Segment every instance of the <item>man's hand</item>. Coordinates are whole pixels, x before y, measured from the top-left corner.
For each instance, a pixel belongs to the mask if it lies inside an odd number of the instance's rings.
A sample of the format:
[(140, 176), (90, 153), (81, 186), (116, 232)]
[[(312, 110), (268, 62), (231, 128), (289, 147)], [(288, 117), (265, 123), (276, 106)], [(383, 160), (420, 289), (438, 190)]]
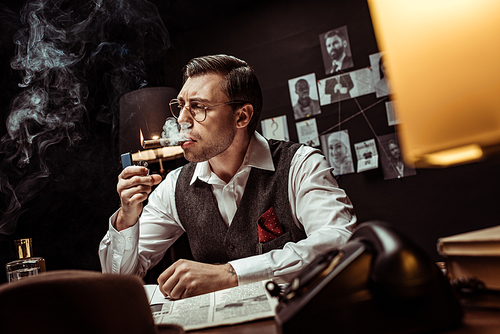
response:
[(227, 288), (233, 287), (238, 285), (238, 281), (237, 276), (233, 268), (230, 264), (208, 264), (180, 259), (168, 268), (159, 276), (158, 281), (160, 291), (166, 296), (176, 299), (186, 298)]
[(129, 166), (122, 171), (118, 178), (117, 191), (120, 197), (121, 205), (121, 209), (118, 214), (115, 227), (119, 231), (127, 228), (135, 224), (139, 215), (142, 211), (143, 203), (147, 198), (152, 189), (152, 186), (160, 183), (162, 179), (160, 175), (148, 175), (149, 172), (147, 168), (139, 166)]

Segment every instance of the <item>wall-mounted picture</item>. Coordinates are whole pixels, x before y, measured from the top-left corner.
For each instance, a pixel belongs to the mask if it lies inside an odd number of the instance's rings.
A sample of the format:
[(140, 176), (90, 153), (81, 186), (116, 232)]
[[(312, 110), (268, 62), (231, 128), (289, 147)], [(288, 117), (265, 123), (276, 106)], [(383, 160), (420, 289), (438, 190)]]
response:
[(321, 141), (321, 146), (324, 153), (330, 166), (334, 168), (333, 173), (335, 175), (341, 175), (355, 172), (354, 168), (350, 145), (350, 141), (347, 129), (339, 131), (323, 135), (320, 137)]
[(318, 135), (316, 119), (312, 118), (313, 119), (308, 119), (304, 121), (296, 123), (297, 132), (298, 136), (299, 142), (313, 147), (320, 145), (320, 141)]
[(322, 106), (333, 103), (352, 98), (350, 92), (354, 87), (354, 83), (349, 73), (340, 75), (331, 77), (318, 81), (318, 88), (320, 99), (320, 103)]
[(379, 136), (379, 144), (381, 147), (379, 148), (381, 157), (381, 163), (383, 168), (384, 176), (385, 180), (404, 177), (414, 175), (416, 175), (416, 171), (413, 166), (406, 165), (403, 159), (402, 154), (396, 133)]
[(363, 95), (369, 94), (374, 92), (373, 81), (371, 72), (369, 68), (365, 68), (340, 75), (323, 79), (318, 82), (318, 90), (320, 98), (320, 105), (325, 105), (356, 97)]
[(314, 72), (313, 73), (296, 78), (288, 80), (291, 101), (293, 108), (294, 116), (295, 120), (301, 119), (315, 115), (321, 114), (320, 104), (318, 98), (318, 93), (316, 83), (316, 77)]
[(357, 172), (359, 173), (367, 170), (374, 169), (378, 168), (378, 155), (376, 147), (375, 140), (371, 139), (366, 141), (354, 144), (357, 160)]
[(369, 55), (374, 85), (374, 89), (377, 97), (381, 97), (389, 95), (389, 87), (387, 79), (383, 62), (383, 53), (380, 52), (375, 54)]
[(288, 132), (286, 116), (285, 115), (266, 119), (261, 121), (262, 132), (264, 137), (268, 139), (285, 140), (289, 141), (289, 132)]
[(325, 74), (333, 74), (350, 68), (354, 66), (350, 46), (348, 35), (347, 26), (343, 26), (338, 28), (328, 31), (319, 35), (325, 69)]
[(397, 114), (395, 108), (395, 103), (392, 101), (387, 101), (386, 103), (385, 101), (386, 112), (389, 126), (393, 126), (400, 123), (399, 119), (397, 118)]

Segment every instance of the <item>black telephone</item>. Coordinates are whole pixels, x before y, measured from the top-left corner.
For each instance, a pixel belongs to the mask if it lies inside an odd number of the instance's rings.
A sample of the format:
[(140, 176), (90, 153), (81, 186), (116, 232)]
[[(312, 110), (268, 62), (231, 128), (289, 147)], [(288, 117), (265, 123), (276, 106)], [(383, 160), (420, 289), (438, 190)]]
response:
[(434, 262), (419, 248), (384, 222), (370, 221), (359, 225), (346, 245), (319, 257), (294, 278), (282, 293), (272, 281), (268, 283), (267, 288), (271, 294), (278, 295), (279, 299), (275, 317), (280, 333), (408, 333), (431, 332), (452, 328), (461, 324), (462, 310), (447, 279)]

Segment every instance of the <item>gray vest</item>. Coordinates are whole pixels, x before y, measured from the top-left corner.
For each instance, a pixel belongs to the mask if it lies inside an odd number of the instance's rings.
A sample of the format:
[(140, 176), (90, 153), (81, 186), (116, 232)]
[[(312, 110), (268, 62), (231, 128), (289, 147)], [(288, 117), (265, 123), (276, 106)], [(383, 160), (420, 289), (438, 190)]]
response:
[(295, 225), (292, 216), (288, 194), (288, 179), (291, 161), (296, 151), (301, 145), (288, 142), (269, 140), (275, 171), (268, 171), (256, 168), (252, 168), (239, 206), (229, 228), (225, 224), (220, 214), (210, 185), (198, 179), (190, 186), (196, 163), (189, 163), (182, 168), (177, 182), (175, 194), (176, 198), (176, 206), (180, 220), (186, 230), (191, 250), (194, 260), (207, 263), (225, 263), (229, 261), (258, 254), (259, 248), (257, 221), (270, 207), (274, 207), (278, 219), (284, 231), (283, 235), (261, 246), (264, 253), (273, 249), (281, 249), (286, 243), (291, 241), (296, 242), (306, 237), (305, 233)]

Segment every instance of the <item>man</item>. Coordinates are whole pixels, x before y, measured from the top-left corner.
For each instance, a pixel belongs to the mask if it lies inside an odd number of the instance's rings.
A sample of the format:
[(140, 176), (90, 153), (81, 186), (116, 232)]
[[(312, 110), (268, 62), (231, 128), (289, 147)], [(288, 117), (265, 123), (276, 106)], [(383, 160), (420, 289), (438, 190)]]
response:
[(299, 79), (295, 84), (295, 91), (298, 96), (298, 102), (293, 106), (294, 114), (294, 118), (299, 119), (314, 115), (321, 113), (319, 101), (310, 98), (309, 93), (310, 89), (307, 80), (303, 79)]
[(326, 80), (325, 85), (325, 94), (329, 94), (331, 99), (331, 103), (339, 102), (343, 100), (351, 98), (350, 92), (354, 87), (354, 83), (351, 78), (349, 73), (344, 74), (332, 77)]
[(330, 58), (331, 62), (326, 68), (326, 74), (332, 74), (349, 68), (354, 66), (352, 58), (348, 56), (346, 51), (348, 47), (348, 42), (346, 37), (340, 29), (330, 31), (324, 35), (325, 48)]
[[(279, 141), (268, 141), (255, 131), (262, 106), (262, 96), (259, 84), (252, 68), (243, 61), (231, 56), (217, 55), (192, 59), (184, 69), (184, 84), (176, 100), (171, 101), (171, 111), (187, 129), (184, 134), (189, 140), (182, 145), (185, 157), (190, 163), (169, 173), (149, 197), (152, 187), (160, 182), (160, 176), (150, 175), (145, 167), (129, 166), (120, 174), (117, 187), (121, 200), (121, 208), (111, 217), (109, 230), (100, 245), (100, 255), (103, 272), (144, 275), (146, 271), (160, 261), (166, 251), (181, 234), (187, 233), (191, 250), (195, 261), (179, 260), (163, 272), (158, 279), (161, 292), (175, 299), (188, 297), (265, 279), (287, 282), (318, 255), (341, 245), (349, 239), (356, 222), (352, 206), (344, 191), (338, 187), (321, 152), (306, 146)], [(147, 197), (149, 201), (142, 212), (142, 203)], [(266, 227), (267, 221), (273, 221), (276, 226)]]

